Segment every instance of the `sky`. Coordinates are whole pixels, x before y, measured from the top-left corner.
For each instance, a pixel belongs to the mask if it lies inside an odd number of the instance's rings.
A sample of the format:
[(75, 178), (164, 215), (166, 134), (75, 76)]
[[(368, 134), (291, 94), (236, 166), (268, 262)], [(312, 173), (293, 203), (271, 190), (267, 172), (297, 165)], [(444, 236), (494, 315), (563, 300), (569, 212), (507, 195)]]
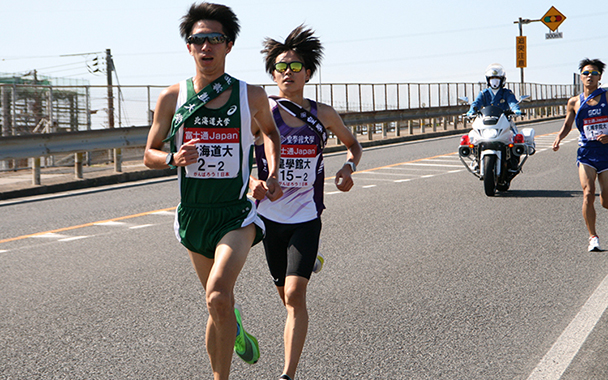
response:
[[(554, 5), (566, 18), (557, 31), (563, 33), (563, 39), (546, 40), (544, 35), (550, 31), (541, 21), (523, 25), (523, 33), (527, 38), (527, 67), (524, 72), (526, 82), (549, 84), (571, 84), (581, 58), (598, 58), (608, 63), (608, 5), (603, 2), (581, 3), (570, 1), (513, 0), (504, 2), (436, 0), (417, 1), (397, 0), (305, 0), (227, 0), (222, 3), (231, 7), (241, 21), (241, 32), (227, 60), (226, 71), (233, 76), (253, 84), (273, 83), (266, 73), (260, 51), (265, 37), (283, 40), (297, 25), (304, 24), (315, 30), (326, 50), (319, 72), (310, 83), (423, 83), (484, 81), (484, 70), (490, 63), (499, 62), (506, 68), (508, 82), (520, 82), (520, 70), (516, 68), (515, 47), (519, 18), (538, 20)], [(194, 74), (194, 64), (179, 34), (180, 19), (187, 11), (193, 0), (106, 0), (102, 1), (74, 0), (1, 1), (0, 14), (0, 73), (25, 73), (36, 70), (39, 75), (87, 80), (91, 84), (106, 84), (105, 74), (91, 74), (87, 68), (95, 56), (104, 57), (106, 49), (111, 49), (119, 85), (171, 85)]]

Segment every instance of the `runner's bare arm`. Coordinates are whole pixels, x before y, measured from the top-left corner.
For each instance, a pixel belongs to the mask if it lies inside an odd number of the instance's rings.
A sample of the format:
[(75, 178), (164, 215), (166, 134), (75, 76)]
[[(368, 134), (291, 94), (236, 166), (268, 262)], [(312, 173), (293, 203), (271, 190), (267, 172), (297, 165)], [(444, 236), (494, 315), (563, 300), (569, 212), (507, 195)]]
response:
[[(353, 134), (347, 129), (337, 111), (328, 105), (323, 104), (319, 104), (319, 118), (326, 128), (334, 134), (347, 148), (347, 161), (351, 161), (357, 165), (362, 155), (362, 148), (360, 144)], [(335, 183), (337, 188), (342, 191), (346, 192), (350, 190), (354, 184), (352, 177), (352, 170), (349, 165), (345, 165), (335, 174)]]
[(553, 150), (556, 151), (559, 149), (560, 143), (569, 133), (571, 131), (573, 124), (575, 120), (576, 112), (577, 112), (576, 107), (579, 98), (575, 96), (569, 99), (567, 106), (566, 117), (562, 127), (555, 139), (553, 143)]
[[(170, 131), (172, 119), (175, 111), (179, 89), (179, 83), (165, 89), (159, 96), (155, 109), (153, 122), (148, 137), (144, 155), (144, 164), (148, 167), (154, 169), (164, 169), (168, 167), (165, 161), (168, 153), (163, 151), (164, 141)], [(174, 166), (186, 166), (196, 162), (198, 155), (195, 144), (199, 140), (192, 140), (185, 144), (174, 154), (173, 163)]]
[(282, 190), (278, 182), (278, 175), (280, 155), (280, 135), (270, 111), (267, 95), (263, 88), (255, 86), (248, 85), (248, 93), (249, 103), (253, 120), (252, 125), (252, 132), (256, 137), (261, 133), (264, 140), (264, 146), (268, 167), (269, 175), (266, 181), (266, 186), (268, 190), (266, 195), (269, 200), (274, 201), (282, 196)]

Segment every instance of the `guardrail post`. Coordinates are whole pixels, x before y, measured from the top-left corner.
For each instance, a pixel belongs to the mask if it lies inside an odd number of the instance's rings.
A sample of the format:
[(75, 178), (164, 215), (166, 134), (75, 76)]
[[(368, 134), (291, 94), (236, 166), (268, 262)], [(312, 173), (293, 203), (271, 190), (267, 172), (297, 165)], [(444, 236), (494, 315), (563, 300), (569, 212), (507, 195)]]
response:
[(32, 157), (34, 158), (31, 158), (32, 165), (31, 163), (32, 169), (32, 184), (35, 185), (40, 185), (41, 183), (41, 162), (40, 157)]
[(413, 124), (412, 120), (408, 120), (407, 123), (408, 127), (408, 131), (410, 135), (413, 135), (414, 133), (413, 128)]
[(118, 148), (114, 149), (114, 162), (115, 172), (119, 173), (122, 172), (122, 150), (121, 148)]
[(78, 179), (83, 179), (83, 152), (79, 152), (74, 154), (74, 158), (75, 164), (74, 162), (75, 178)]

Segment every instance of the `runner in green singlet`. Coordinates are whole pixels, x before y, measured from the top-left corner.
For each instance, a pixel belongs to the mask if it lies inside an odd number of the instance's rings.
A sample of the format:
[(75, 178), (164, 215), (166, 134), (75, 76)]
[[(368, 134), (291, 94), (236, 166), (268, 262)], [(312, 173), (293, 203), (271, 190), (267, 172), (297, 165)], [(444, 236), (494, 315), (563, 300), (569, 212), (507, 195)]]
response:
[[(252, 364), (259, 359), (259, 347), (255, 338), (244, 331), (240, 313), (234, 306), (233, 288), (251, 247), (261, 238), (263, 225), (257, 217), (255, 206), (246, 196), (252, 163), (253, 142), (255, 138), (264, 138), (270, 174), (267, 196), (273, 201), (283, 194), (277, 180), (280, 151), (280, 137), (270, 111), (267, 95), (261, 87), (252, 86), (233, 78), (225, 73), (225, 58), (232, 48), (240, 27), (236, 16), (229, 7), (216, 4), (193, 4), (182, 20), (180, 32), (195, 63), (196, 71), (194, 77), (163, 90), (158, 99), (144, 157), (145, 166), (156, 169), (178, 167), (181, 201), (176, 213), (176, 236), (187, 249), (194, 267), (206, 293), (206, 302), (209, 313), (206, 336), (206, 344), (215, 380), (229, 378), (233, 349), (245, 361)], [(165, 141), (170, 141), (171, 153), (163, 151)]]

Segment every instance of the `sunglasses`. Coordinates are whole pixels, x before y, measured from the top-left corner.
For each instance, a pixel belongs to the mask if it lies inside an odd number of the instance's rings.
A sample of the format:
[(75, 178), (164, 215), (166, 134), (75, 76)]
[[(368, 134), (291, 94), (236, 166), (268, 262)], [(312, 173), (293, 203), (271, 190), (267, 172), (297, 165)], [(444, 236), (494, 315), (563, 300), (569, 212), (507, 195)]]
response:
[(186, 40), (188, 44), (195, 44), (200, 45), (204, 44), (206, 39), (210, 44), (216, 45), (214, 44), (220, 44), (225, 42), (229, 39), (226, 36), (220, 33), (198, 33), (189, 36)]
[(581, 72), (581, 75), (586, 76), (590, 75), (595, 76), (596, 76), (600, 75), (599, 71), (594, 70), (592, 71), (586, 71), (588, 70)]
[(301, 71), (305, 65), (301, 62), (294, 61), (289, 63), (285, 62), (279, 62), (274, 65), (275, 70), (281, 73), (285, 72), (288, 68), (293, 72), (297, 73)]

